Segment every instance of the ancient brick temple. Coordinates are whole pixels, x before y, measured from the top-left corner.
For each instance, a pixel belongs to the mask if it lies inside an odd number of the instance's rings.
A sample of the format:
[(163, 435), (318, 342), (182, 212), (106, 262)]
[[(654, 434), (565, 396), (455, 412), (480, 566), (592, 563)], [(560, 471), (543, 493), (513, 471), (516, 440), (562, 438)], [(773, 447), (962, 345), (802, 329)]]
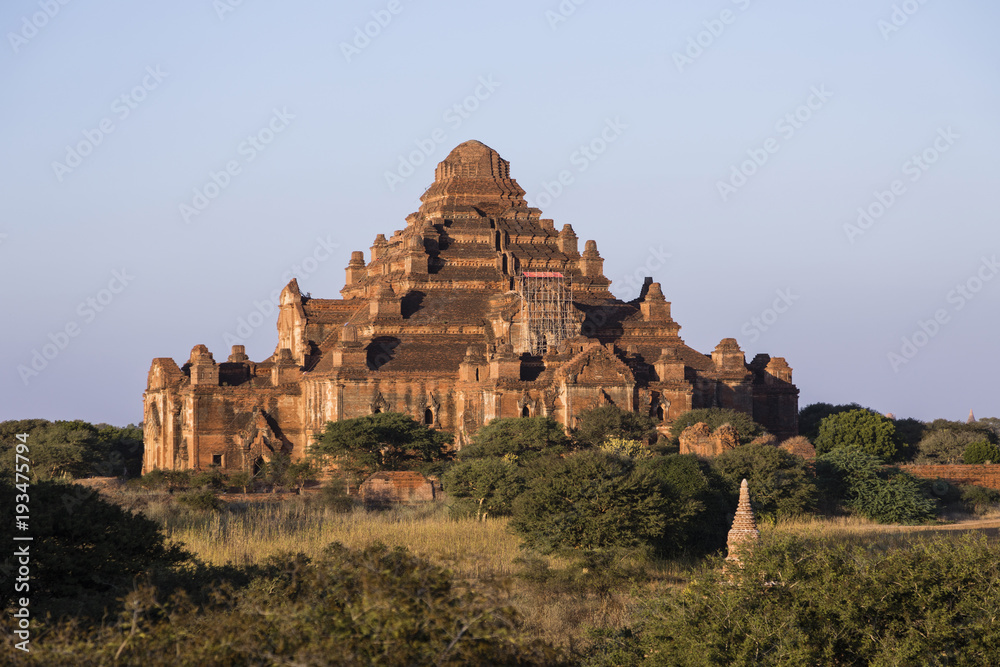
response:
[(735, 339), (725, 337), (708, 356), (685, 346), (659, 283), (647, 281), (637, 299), (626, 303), (612, 296), (595, 240), (586, 242), (581, 253), (572, 226), (557, 227), (524, 201), (525, 192), (510, 176), (508, 162), (482, 143), (473, 140), (457, 146), (436, 168), (434, 181), (401, 231), (376, 236), (366, 263), (363, 251), (352, 252), (340, 300), (304, 296), (294, 279), (281, 292), (276, 353), (260, 363), (249, 360), (241, 346), (234, 346), (227, 359), (216, 360), (204, 345), (196, 345), (182, 368), (168, 357), (153, 360), (144, 397), (145, 472), (155, 468), (250, 468), (281, 450), (299, 459), (327, 421), (391, 411), (404, 412), (431, 426), (454, 432), (459, 447), (482, 425), (495, 418), (547, 415), (571, 429), (582, 410), (608, 404), (647, 414), (664, 425), (691, 408), (718, 406), (745, 411), (781, 439), (797, 433), (797, 391), (784, 358), (758, 354), (748, 365)]

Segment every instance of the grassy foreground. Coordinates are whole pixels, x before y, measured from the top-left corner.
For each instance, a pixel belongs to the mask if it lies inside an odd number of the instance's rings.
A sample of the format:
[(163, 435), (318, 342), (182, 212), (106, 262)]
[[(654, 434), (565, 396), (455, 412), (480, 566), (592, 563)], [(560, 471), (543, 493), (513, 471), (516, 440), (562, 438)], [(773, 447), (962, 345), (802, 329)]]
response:
[[(169, 538), (182, 544), (198, 558), (208, 564), (245, 566), (260, 563), (272, 556), (300, 552), (314, 558), (332, 541), (358, 550), (380, 542), (390, 547), (402, 546), (445, 567), (475, 587), (489, 592), (519, 611), (532, 635), (575, 652), (585, 651), (594, 630), (610, 634), (634, 625), (648, 599), (685, 585), (697, 564), (648, 558), (618, 559), (609, 567), (590, 568), (574, 559), (535, 555), (521, 548), (519, 538), (507, 529), (507, 519), (452, 519), (443, 503), (370, 512), (359, 507), (342, 514), (322, 505), (316, 497), (294, 497), (275, 501), (256, 498), (235, 500), (219, 511), (196, 511), (179, 506), (169, 494), (126, 495), (115, 500), (137, 508), (163, 526)], [(876, 524), (860, 518), (809, 518), (760, 524), (762, 534), (792, 534), (838, 543), (893, 547), (944, 532), (957, 535), (964, 530), (982, 530), (994, 541), (1000, 534), (1000, 513), (985, 517), (946, 525), (902, 526)]]
[(617, 560), (611, 568), (588, 568), (569, 558), (537, 556), (521, 548), (521, 540), (507, 529), (508, 519), (452, 518), (443, 503), (371, 511), (358, 507), (343, 514), (323, 506), (316, 497), (293, 497), (277, 501), (251, 496), (230, 502), (221, 511), (194, 511), (181, 506), (168, 494), (137, 494), (128, 491), (114, 500), (139, 510), (162, 525), (168, 537), (181, 544), (206, 564), (243, 566), (261, 563), (272, 556), (300, 552), (314, 558), (333, 541), (358, 550), (379, 543), (392, 547), (401, 546), (452, 571), (458, 577), (518, 610), (532, 635), (573, 651), (585, 646), (590, 628), (614, 631), (629, 626), (640, 602), (651, 592), (684, 584), (691, 564), (645, 558)]

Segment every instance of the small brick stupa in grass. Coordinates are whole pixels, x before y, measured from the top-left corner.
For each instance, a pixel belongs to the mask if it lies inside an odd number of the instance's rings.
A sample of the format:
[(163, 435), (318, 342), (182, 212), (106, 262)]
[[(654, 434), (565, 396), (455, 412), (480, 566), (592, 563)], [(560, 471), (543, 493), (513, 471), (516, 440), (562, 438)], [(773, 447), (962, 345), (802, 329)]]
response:
[(747, 480), (743, 479), (741, 485), (738, 506), (732, 527), (728, 534), (727, 545), (727, 566), (732, 565), (741, 566), (741, 556), (750, 553), (759, 538), (759, 534), (751, 504)]

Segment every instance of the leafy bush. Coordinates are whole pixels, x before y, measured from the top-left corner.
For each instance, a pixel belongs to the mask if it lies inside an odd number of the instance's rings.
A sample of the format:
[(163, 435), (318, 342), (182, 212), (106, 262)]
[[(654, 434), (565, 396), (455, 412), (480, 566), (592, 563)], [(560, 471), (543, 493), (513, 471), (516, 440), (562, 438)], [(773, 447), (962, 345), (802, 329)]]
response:
[(572, 443), (563, 430), (563, 426), (549, 417), (495, 419), (478, 430), (474, 436), (471, 443), (460, 451), (459, 455), (462, 460), (489, 457), (501, 458), (507, 455), (514, 455), (522, 464), (542, 454), (558, 454), (568, 451), (571, 447)]
[(209, 489), (203, 489), (185, 493), (178, 497), (179, 502), (191, 509), (201, 511), (213, 511), (221, 509), (225, 504), (219, 499), (215, 492)]
[(545, 553), (564, 548), (597, 549), (611, 547), (629, 547), (656, 542), (663, 532), (665, 524), (664, 505), (657, 480), (649, 470), (638, 470), (632, 461), (595, 450), (585, 450), (563, 458), (553, 457), (542, 460), (538, 464), (542, 469), (532, 481), (528, 489), (514, 501), (511, 526), (529, 546)]
[(917, 445), (917, 462), (927, 464), (951, 464), (963, 462), (965, 451), (972, 443), (985, 440), (993, 445), (993, 433), (987, 428), (942, 420), (935, 420), (925, 435)]
[(994, 509), (1000, 504), (1000, 491), (976, 485), (960, 485), (959, 490), (962, 502), (968, 512), (976, 514), (985, 514)]
[(240, 471), (229, 474), (225, 481), (225, 487), (228, 489), (241, 492), (245, 494), (253, 490), (255, 483), (255, 477), (250, 471)]
[(1000, 651), (1000, 627), (993, 612), (1000, 604), (1000, 549), (978, 533), (960, 537), (923, 540), (888, 550), (858, 546), (835, 546), (794, 538), (761, 542), (741, 568), (724, 575), (717, 561), (709, 563), (682, 594), (668, 596), (652, 606), (640, 625), (636, 664), (765, 666), (778, 665), (992, 665)]
[(986, 440), (979, 440), (969, 444), (966, 448), (963, 454), (963, 460), (965, 464), (1000, 463), (1000, 447)]
[(933, 519), (937, 508), (937, 503), (924, 494), (924, 482), (902, 471), (879, 479), (859, 493), (854, 505), (860, 513), (872, 520), (882, 523), (893, 523), (900, 524), (924, 522)]
[(647, 442), (656, 434), (655, 424), (649, 416), (624, 410), (614, 405), (595, 407), (581, 412), (578, 418), (577, 426), (573, 432), (574, 439), (582, 445), (596, 447), (612, 437)]
[(351, 511), (355, 504), (355, 500), (349, 494), (347, 490), (347, 480), (343, 477), (333, 477), (323, 486), (320, 492), (320, 497), (324, 506), (337, 513), (346, 513)]
[(168, 470), (154, 469), (140, 478), (139, 483), (141, 487), (151, 490), (160, 490), (165, 489), (171, 492), (175, 490), (183, 490), (189, 488), (191, 484), (191, 472), (186, 470)]
[(333, 543), (315, 562), (301, 554), (283, 554), (270, 560), (261, 575), (247, 587), (215, 587), (209, 600), (199, 605), (186, 596), (168, 597), (152, 587), (140, 586), (127, 597), (121, 622), (103, 624), (83, 632), (69, 624), (53, 629), (41, 644), (32, 646), (32, 657), (40, 664), (67, 664), (70, 655), (75, 666), (121, 664), (163, 667), (178, 665), (255, 665), (268, 664), (331, 665), (550, 665), (568, 664), (555, 648), (527, 635), (515, 610), (471, 591), (447, 571), (400, 548), (391, 550), (378, 544), (359, 551)]
[(475, 516), (481, 520), (489, 516), (506, 516), (511, 513), (513, 501), (525, 489), (526, 475), (510, 457), (506, 458), (489, 457), (459, 462), (452, 466), (442, 478), (443, 489), (457, 501), (450, 507), (454, 516)]
[(672, 455), (635, 460), (595, 449), (588, 449), (564, 457), (546, 457), (531, 465), (532, 478), (527, 489), (513, 502), (511, 526), (533, 548), (544, 553), (568, 550), (607, 550), (639, 548), (667, 555), (690, 553), (702, 554), (723, 546), (735, 500), (721, 491), (722, 482), (714, 476), (708, 465), (692, 455)]
[(647, 459), (652, 457), (652, 453), (646, 445), (640, 440), (629, 439), (618, 437), (609, 437), (600, 444), (600, 449), (605, 452), (632, 459), (637, 460)]
[(677, 439), (685, 429), (699, 422), (705, 423), (713, 430), (726, 423), (730, 425), (737, 431), (740, 443), (745, 445), (766, 432), (763, 427), (753, 421), (751, 417), (745, 413), (730, 409), (714, 408), (706, 408), (687, 411), (681, 415), (671, 426), (671, 434)]
[(892, 420), (866, 409), (858, 409), (831, 415), (823, 419), (820, 424), (819, 433), (814, 442), (818, 454), (823, 454), (831, 451), (838, 447), (857, 446), (886, 462), (896, 461), (900, 454), (900, 446)]
[(225, 487), (226, 481), (225, 477), (219, 468), (210, 468), (210, 469), (194, 473), (190, 479), (190, 487), (198, 489), (221, 490)]
[(771, 445), (747, 444), (722, 453), (711, 462), (713, 470), (726, 481), (729, 491), (735, 497), (738, 493), (742, 478), (748, 480), (755, 510), (762, 517), (791, 517), (812, 511), (816, 507), (818, 490), (804, 459)]
[(684, 455), (672, 454), (639, 462), (640, 469), (651, 472), (657, 482), (659, 492), (663, 499), (660, 509), (663, 516), (664, 530), (652, 543), (661, 555), (676, 556), (686, 554), (702, 555), (724, 547), (737, 497), (725, 491), (725, 482), (714, 473), (708, 463), (691, 454)]
[(912, 476), (893, 468), (883, 468), (879, 458), (858, 445), (837, 448), (817, 458), (816, 465), (820, 486), (830, 504), (839, 504), (852, 512), (881, 523), (916, 523), (932, 519), (938, 504), (924, 493), (923, 483)]

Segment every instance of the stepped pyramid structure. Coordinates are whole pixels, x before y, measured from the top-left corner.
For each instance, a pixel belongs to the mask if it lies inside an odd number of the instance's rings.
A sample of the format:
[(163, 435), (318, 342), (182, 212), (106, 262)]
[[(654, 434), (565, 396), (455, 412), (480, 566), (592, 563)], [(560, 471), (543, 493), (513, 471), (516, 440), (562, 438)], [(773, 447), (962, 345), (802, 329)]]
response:
[(727, 543), (727, 555), (726, 560), (732, 563), (739, 564), (742, 556), (748, 552), (760, 538), (750, 500), (747, 480), (743, 479), (741, 483), (740, 494), (736, 513), (732, 527), (728, 534)]
[[(153, 360), (144, 397), (145, 470), (219, 466), (229, 470), (250, 469), (281, 450), (298, 460), (327, 422), (390, 411), (407, 413), (425, 424), (455, 433), (457, 447), (493, 418), (548, 415), (570, 429), (582, 410), (608, 404), (650, 415), (664, 427), (689, 408), (719, 406), (744, 411), (780, 438), (797, 434), (797, 391), (786, 360), (760, 353), (748, 365), (736, 340), (725, 337), (709, 356), (686, 346), (659, 284), (648, 279), (637, 299), (625, 303), (612, 296), (595, 240), (586, 242), (580, 253), (577, 235), (568, 223), (560, 229), (524, 200), (525, 191), (510, 177), (509, 163), (484, 144), (470, 140), (456, 147), (436, 168), (434, 182), (422, 196), (420, 209), (406, 217), (406, 226), (389, 236), (377, 234), (367, 259), (361, 250), (351, 254), (340, 299), (311, 298), (293, 280), (281, 291), (275, 354), (260, 363), (249, 360), (242, 346), (234, 346), (227, 359), (217, 361), (205, 345), (196, 345), (183, 367), (166, 357)], [(617, 233), (628, 231), (625, 221), (613, 225)]]

